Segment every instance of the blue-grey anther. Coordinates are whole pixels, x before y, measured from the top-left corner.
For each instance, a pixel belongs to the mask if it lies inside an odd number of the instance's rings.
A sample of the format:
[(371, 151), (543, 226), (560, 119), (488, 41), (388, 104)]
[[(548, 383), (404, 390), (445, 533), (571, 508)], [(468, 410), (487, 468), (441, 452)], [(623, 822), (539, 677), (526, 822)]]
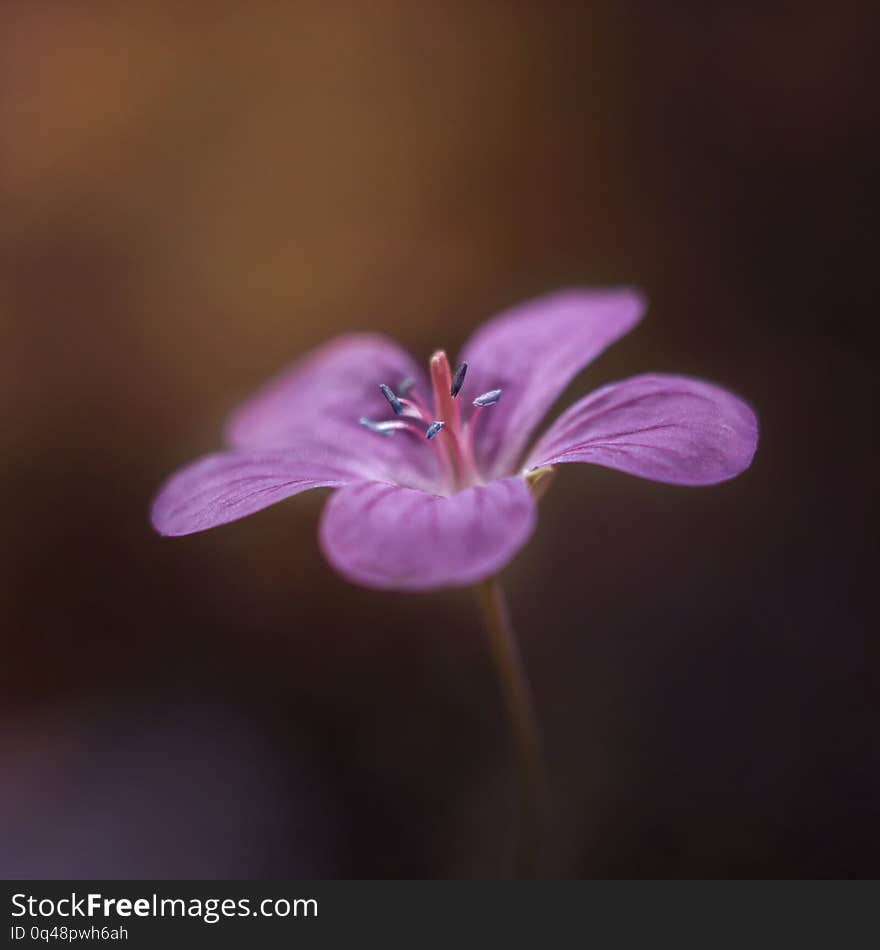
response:
[(380, 390), (391, 406), (396, 415), (401, 415), (403, 411), (403, 407), (397, 396), (387, 384), (383, 383), (379, 385)]
[(453, 398), (457, 396), (463, 384), (468, 367), (468, 362), (462, 362), (456, 370), (451, 383), (450, 393)]
[(397, 391), (401, 396), (405, 396), (415, 385), (415, 378), (409, 375), (398, 384)]
[(425, 434), (425, 438), (428, 440), (432, 440), (444, 427), (445, 423), (442, 421), (433, 421), (428, 427)]
[(490, 406), (498, 402), (501, 396), (502, 390), (496, 389), (482, 394), (475, 398), (472, 406), (480, 408)]

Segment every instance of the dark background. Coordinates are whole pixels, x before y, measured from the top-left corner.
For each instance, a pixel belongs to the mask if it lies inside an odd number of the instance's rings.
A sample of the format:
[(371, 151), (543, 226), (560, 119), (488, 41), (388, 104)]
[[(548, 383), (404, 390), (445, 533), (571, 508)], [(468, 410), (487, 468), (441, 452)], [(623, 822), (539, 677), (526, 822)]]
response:
[(869, 202), (878, 167), (876, 47), (869, 39), (874, 4), (226, 3), (95, 4), (21, 1), (0, 7), (0, 385), (3, 405), (0, 714), (0, 872), (7, 876), (189, 877), (496, 876), (507, 874), (514, 803), (504, 724), (471, 592), (394, 595), (352, 588), (324, 564), (314, 537), (322, 493), (309, 493), (217, 531), (170, 542), (151, 534), (146, 513), (157, 484), (173, 469), (218, 445), (224, 414), (287, 361), (343, 329), (386, 331), (423, 357), (440, 344), (454, 352), (482, 318), (517, 300), (565, 285), (639, 284), (652, 302), (646, 321), (589, 369), (571, 392), (646, 370), (693, 373), (729, 386), (757, 407), (763, 434), (752, 470), (711, 490), (680, 490), (585, 466), (567, 467), (543, 502), (537, 535), (504, 576), (537, 697), (556, 795), (544, 869), (549, 876), (875, 876), (880, 842), (876, 630), (866, 619), (876, 600), (876, 355), (866, 336), (878, 313), (876, 219)]

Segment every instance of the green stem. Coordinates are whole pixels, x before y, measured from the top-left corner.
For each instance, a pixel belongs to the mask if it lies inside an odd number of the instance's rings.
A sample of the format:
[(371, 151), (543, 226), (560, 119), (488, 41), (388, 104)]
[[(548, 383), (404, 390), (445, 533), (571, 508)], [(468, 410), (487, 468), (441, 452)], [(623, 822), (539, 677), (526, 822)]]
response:
[(516, 637), (511, 624), (505, 596), (497, 576), (480, 583), (477, 588), (486, 626), (492, 657), (503, 696), (516, 755), (519, 774), (519, 832), (516, 844), (514, 876), (519, 879), (535, 878), (538, 872), (541, 841), (546, 808), (547, 779), (532, 696)]

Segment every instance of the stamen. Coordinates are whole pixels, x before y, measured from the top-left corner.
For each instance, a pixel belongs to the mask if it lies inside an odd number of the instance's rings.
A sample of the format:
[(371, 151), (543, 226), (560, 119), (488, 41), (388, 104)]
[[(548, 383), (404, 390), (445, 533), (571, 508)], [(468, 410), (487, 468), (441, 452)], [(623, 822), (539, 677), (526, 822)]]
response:
[(400, 401), (402, 408), (402, 416), (424, 422), (430, 414), (426, 413), (423, 408), (417, 403), (409, 399), (401, 398)]
[(480, 395), (474, 399), (473, 404), (474, 407), (481, 408), (496, 404), (499, 400), (503, 390), (497, 389), (486, 392)]
[[(468, 363), (462, 360), (453, 374), (445, 351), (437, 350), (432, 355), (429, 362), (432, 404), (428, 393), (421, 394), (416, 377), (404, 377), (394, 389), (386, 383), (379, 383), (380, 391), (393, 410), (395, 417), (387, 420), (378, 420), (362, 417), (359, 423), (375, 434), (387, 437), (400, 429), (415, 437), (431, 442), (439, 467), (450, 490), (458, 490), (482, 483), (473, 452), (473, 428), (480, 413), (470, 413), (471, 418), (463, 423), (461, 416), (462, 409), (457, 399), (463, 389), (468, 370)], [(501, 390), (492, 390), (477, 397), (473, 402), (474, 407), (479, 408), (495, 404), (501, 396)], [(436, 439), (441, 430), (447, 433), (443, 439)]]
[(396, 430), (406, 428), (406, 424), (402, 422), (393, 421), (387, 421), (377, 422), (361, 416), (359, 423), (372, 432), (387, 437), (391, 436)]
[(468, 367), (468, 362), (462, 362), (457, 368), (453, 377), (450, 389), (450, 393), (453, 398), (457, 396), (462, 387)]
[(426, 428), (425, 437), (428, 441), (434, 439), (439, 432), (444, 428), (445, 424), (443, 421), (434, 421)]
[(391, 406), (396, 415), (401, 415), (403, 411), (403, 407), (399, 399), (387, 384), (383, 383), (379, 385), (380, 390)]

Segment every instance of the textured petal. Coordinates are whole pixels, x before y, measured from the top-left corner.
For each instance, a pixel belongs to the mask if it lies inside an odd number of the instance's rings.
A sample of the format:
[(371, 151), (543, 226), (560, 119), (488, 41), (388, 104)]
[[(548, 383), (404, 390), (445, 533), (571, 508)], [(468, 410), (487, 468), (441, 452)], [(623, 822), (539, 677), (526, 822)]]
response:
[(153, 504), (151, 518), (154, 528), (163, 535), (180, 536), (208, 529), (246, 516), (292, 495), (315, 487), (337, 487), (353, 481), (352, 475), (334, 466), (333, 461), (305, 457), (295, 451), (233, 452), (205, 456), (172, 475), (161, 488)]
[(448, 498), (380, 483), (353, 484), (334, 493), (324, 510), (319, 533), (322, 549), (332, 565), (347, 578), (365, 586), (384, 589), (419, 590), (472, 584), (499, 571), (525, 543), (534, 528), (535, 506), (524, 478), (514, 477), (467, 489)]
[(526, 469), (569, 462), (589, 462), (657, 481), (686, 485), (713, 484), (733, 477), (749, 466), (756, 448), (758, 435), (756, 415), (746, 403), (723, 388), (691, 378), (667, 375), (642, 375), (601, 388), (573, 405), (550, 428), (531, 451)]
[(535, 428), (573, 377), (607, 347), (634, 326), (644, 310), (643, 298), (636, 291), (624, 288), (601, 290), (568, 290), (545, 296), (518, 306), (494, 318), (477, 331), (464, 348), (462, 358), (470, 364), (461, 397), (468, 406), (479, 394), (496, 389), (502, 389), (501, 402), (481, 412), (476, 431), (476, 451), (481, 470), (488, 476), (494, 477), (511, 472)]
[(370, 477), (389, 480), (428, 490), (438, 487), (440, 475), (434, 453), (417, 439), (401, 432), (385, 438), (359, 425), (361, 416), (378, 420), (394, 418), (390, 406), (379, 390), (381, 382), (396, 388), (407, 376), (416, 380), (424, 395), (431, 392), (419, 367), (411, 357), (394, 342), (377, 334), (344, 335), (314, 350), (276, 378), (233, 413), (226, 430), (227, 442), (238, 449), (295, 448), (303, 444), (322, 446), (325, 451), (358, 460)]

